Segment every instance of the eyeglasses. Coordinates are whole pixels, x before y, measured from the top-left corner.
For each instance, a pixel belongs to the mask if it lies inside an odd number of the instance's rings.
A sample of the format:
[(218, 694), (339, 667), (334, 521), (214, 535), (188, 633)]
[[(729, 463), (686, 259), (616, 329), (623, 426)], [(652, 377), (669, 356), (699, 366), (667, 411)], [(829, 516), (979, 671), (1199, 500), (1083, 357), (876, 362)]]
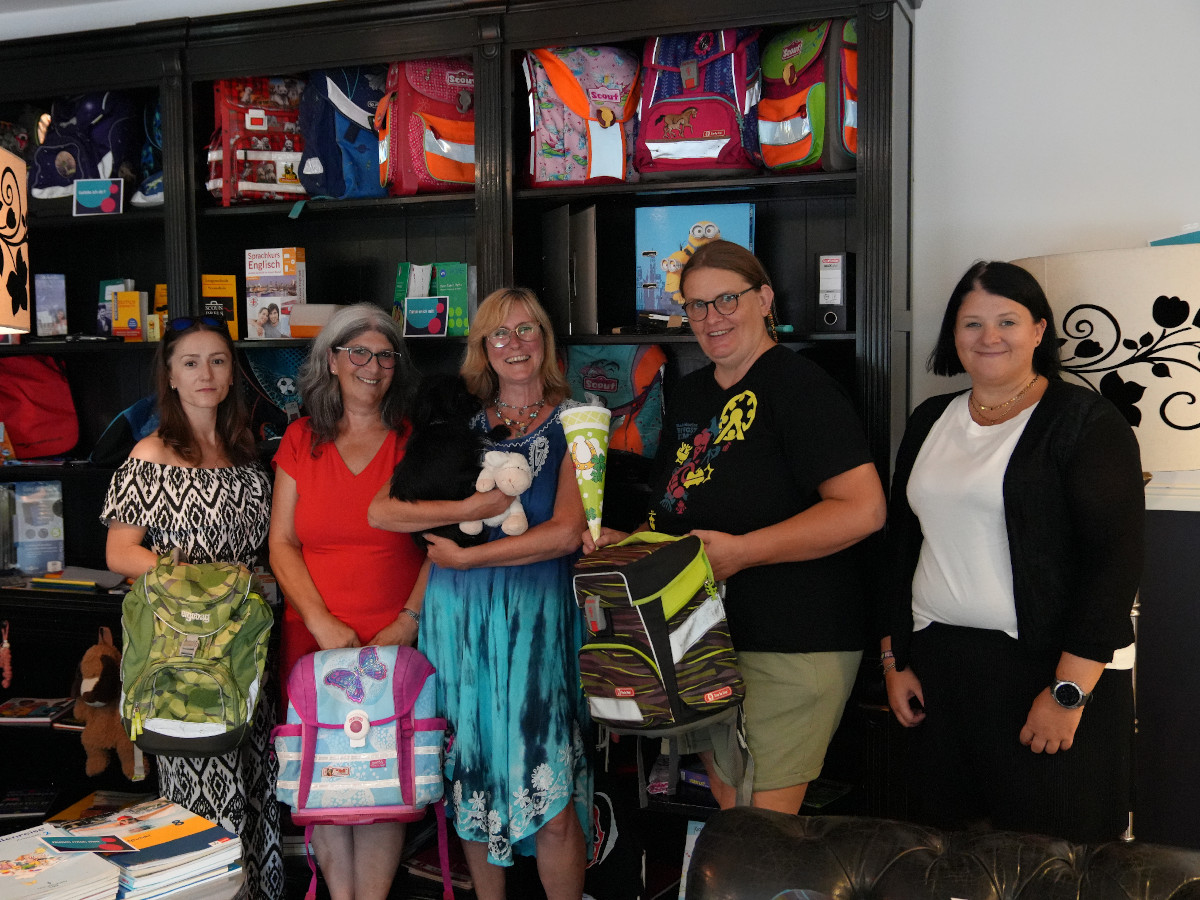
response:
[(205, 315), (201, 316), (180, 316), (170, 319), (167, 326), (170, 331), (182, 331), (199, 324), (220, 330), (227, 331), (226, 323), (223, 319), (212, 316)]
[(351, 362), (357, 366), (364, 366), (374, 358), (383, 369), (393, 369), (401, 353), (391, 350), (373, 352), (362, 346), (349, 347), (339, 346), (332, 348), (336, 351), (346, 351)]
[(522, 342), (529, 342), (534, 340), (540, 330), (540, 326), (535, 323), (522, 323), (511, 329), (502, 326), (488, 334), (486, 340), (489, 345), (498, 349), (503, 348), (509, 344), (513, 334)]
[(718, 313), (725, 316), (731, 315), (737, 308), (740, 297), (746, 293), (762, 286), (760, 285), (753, 285), (739, 292), (722, 294), (710, 301), (698, 300), (685, 301), (681, 306), (690, 321), (700, 321), (707, 317), (709, 307), (715, 307)]

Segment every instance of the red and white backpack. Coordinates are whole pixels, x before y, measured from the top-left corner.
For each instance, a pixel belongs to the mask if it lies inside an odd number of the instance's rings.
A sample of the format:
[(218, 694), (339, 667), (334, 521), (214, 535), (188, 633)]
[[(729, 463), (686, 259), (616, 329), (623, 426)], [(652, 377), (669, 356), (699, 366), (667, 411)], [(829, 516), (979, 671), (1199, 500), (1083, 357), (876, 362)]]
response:
[(685, 33), (648, 39), (643, 54), (643, 85), (635, 163), (639, 173), (672, 173), (686, 171), (756, 169), (760, 161), (756, 107), (760, 90), (758, 28)]
[(615, 47), (560, 47), (534, 50), (526, 54), (523, 63), (530, 103), (530, 140), (528, 182), (534, 187), (638, 180), (633, 166), (640, 65), (635, 55)]
[(375, 128), (379, 138), (380, 183), (394, 196), (409, 196), (417, 193), (472, 190), (475, 182), (474, 77), (472, 62), (468, 57), (441, 57), (391, 63), (384, 96), (375, 113)]

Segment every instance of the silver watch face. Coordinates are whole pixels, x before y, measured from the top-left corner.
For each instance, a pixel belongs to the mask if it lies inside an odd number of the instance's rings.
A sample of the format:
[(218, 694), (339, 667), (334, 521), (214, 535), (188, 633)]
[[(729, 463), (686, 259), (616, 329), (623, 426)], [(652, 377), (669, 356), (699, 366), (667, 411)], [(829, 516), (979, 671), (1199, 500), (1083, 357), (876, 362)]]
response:
[(1067, 709), (1075, 709), (1083, 706), (1086, 701), (1087, 696), (1077, 684), (1069, 681), (1058, 681), (1052, 687), (1052, 694), (1057, 703)]

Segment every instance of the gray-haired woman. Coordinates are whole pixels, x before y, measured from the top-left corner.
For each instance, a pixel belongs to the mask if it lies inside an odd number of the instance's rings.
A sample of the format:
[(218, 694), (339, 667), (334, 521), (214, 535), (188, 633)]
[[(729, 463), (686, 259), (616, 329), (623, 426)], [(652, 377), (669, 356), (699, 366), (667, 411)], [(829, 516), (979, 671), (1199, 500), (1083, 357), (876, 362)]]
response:
[[(333, 648), (415, 643), (422, 590), (414, 591), (424, 556), (409, 535), (375, 530), (367, 524), (367, 507), (405, 452), (409, 393), (415, 379), (398, 327), (384, 311), (371, 304), (358, 304), (340, 309), (319, 333), (300, 372), (300, 391), (309, 415), (289, 425), (276, 455), (275, 498), (269, 533), (271, 564), (287, 602), (283, 623), (282, 669), (285, 682), (293, 663), (306, 653)], [(387, 897), (401, 855), (405, 832), (404, 823), (380, 823), (371, 825), (314, 827), (313, 844), (332, 900)]]

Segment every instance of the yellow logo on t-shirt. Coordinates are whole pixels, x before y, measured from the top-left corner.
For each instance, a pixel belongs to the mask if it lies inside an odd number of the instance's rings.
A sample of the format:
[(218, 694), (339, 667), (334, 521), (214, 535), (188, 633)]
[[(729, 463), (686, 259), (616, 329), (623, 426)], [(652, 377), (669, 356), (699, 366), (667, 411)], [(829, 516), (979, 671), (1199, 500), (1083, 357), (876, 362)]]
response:
[(752, 391), (745, 391), (735, 396), (729, 400), (722, 411), (718, 427), (719, 431), (715, 442), (720, 443), (732, 440), (741, 440), (752, 425), (755, 418), (757, 407), (757, 397)]

